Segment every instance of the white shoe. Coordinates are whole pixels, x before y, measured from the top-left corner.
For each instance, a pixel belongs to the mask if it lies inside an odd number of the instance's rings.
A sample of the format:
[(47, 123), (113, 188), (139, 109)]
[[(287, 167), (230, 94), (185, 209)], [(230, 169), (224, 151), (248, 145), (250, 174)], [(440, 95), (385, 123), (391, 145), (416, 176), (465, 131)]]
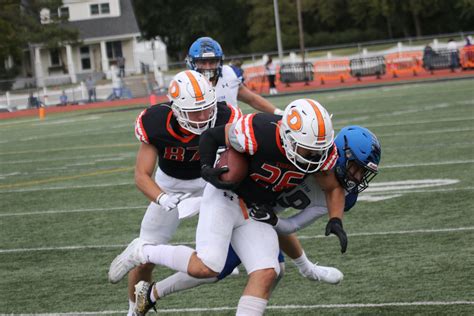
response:
[(138, 265), (146, 263), (146, 260), (143, 254), (143, 246), (145, 245), (145, 241), (144, 241), (139, 238), (137, 238), (132, 241), (124, 251), (113, 260), (110, 266), (108, 273), (108, 277), (110, 282), (115, 284), (122, 280), (127, 273), (132, 269)]
[(331, 284), (336, 284), (340, 283), (343, 279), (343, 273), (339, 270), (335, 268), (331, 267), (320, 266), (315, 264), (311, 266), (311, 270), (303, 271), (300, 270), (300, 273), (305, 277), (311, 280), (323, 282)]

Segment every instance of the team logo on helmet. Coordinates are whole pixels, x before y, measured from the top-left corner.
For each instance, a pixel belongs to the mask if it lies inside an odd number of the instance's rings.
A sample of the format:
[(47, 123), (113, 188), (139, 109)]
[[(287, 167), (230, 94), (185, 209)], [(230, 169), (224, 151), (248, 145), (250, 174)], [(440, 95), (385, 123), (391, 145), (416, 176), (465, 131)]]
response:
[(170, 85), (169, 88), (169, 93), (171, 97), (175, 99), (179, 97), (180, 91), (178, 83), (174, 80), (173, 80)]
[(287, 119), (287, 123), (290, 128), (295, 131), (300, 131), (302, 127), (302, 120), (301, 116), (297, 110), (296, 109), (292, 109), (290, 113), (288, 114)]

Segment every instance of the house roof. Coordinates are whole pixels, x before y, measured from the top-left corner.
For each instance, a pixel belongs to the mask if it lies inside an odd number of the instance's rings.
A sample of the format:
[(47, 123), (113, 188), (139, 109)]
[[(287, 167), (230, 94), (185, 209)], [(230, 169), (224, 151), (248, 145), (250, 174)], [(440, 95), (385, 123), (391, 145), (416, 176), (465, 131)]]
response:
[(65, 26), (77, 29), (79, 32), (79, 38), (83, 40), (94, 38), (117, 36), (128, 34), (135, 34), (140, 32), (131, 2), (131, 0), (120, 0), (121, 11), (121, 15), (117, 17), (113, 17), (101, 18), (68, 22)]

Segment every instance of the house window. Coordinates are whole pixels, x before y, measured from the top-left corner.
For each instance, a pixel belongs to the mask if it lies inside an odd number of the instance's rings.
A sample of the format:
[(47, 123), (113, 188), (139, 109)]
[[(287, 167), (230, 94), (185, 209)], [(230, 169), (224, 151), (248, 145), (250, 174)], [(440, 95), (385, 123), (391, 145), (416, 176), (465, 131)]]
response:
[(109, 3), (104, 3), (100, 4), (100, 10), (101, 14), (109, 14), (110, 12), (110, 8)]
[(61, 7), (59, 10), (59, 16), (65, 18), (69, 18), (69, 8), (67, 7)]
[(50, 60), (51, 66), (61, 66), (61, 64), (60, 53), (58, 49), (54, 49), (50, 50)]
[(107, 42), (106, 45), (107, 53), (107, 57), (112, 60), (114, 60), (118, 58), (123, 56), (122, 51), (122, 45), (121, 41), (116, 41), (112, 42)]
[(90, 7), (90, 12), (92, 16), (97, 15), (109, 14), (110, 12), (110, 6), (108, 2), (104, 3), (98, 4), (91, 4)]
[(91, 69), (91, 65), (90, 50), (89, 46), (82, 46), (84, 47), (80, 47), (80, 53), (81, 65), (83, 70), (87, 70)]
[(91, 15), (99, 15), (99, 5), (97, 4), (91, 4), (90, 7), (90, 11)]

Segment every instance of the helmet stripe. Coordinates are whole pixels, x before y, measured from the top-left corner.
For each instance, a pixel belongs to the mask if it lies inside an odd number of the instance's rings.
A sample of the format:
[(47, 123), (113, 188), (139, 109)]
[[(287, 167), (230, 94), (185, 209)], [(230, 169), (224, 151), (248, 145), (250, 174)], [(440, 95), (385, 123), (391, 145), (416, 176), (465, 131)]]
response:
[(319, 141), (323, 141), (325, 140), (326, 132), (325, 122), (322, 114), (320, 110), (317, 106), (314, 101), (310, 99), (306, 99), (310, 104), (313, 108), (313, 109), (316, 114), (318, 126), (318, 135), (317, 140)]
[(198, 82), (194, 76), (190, 71), (187, 71), (185, 72), (190, 81), (192, 86), (195, 93), (196, 101), (202, 101), (204, 100), (202, 92)]

